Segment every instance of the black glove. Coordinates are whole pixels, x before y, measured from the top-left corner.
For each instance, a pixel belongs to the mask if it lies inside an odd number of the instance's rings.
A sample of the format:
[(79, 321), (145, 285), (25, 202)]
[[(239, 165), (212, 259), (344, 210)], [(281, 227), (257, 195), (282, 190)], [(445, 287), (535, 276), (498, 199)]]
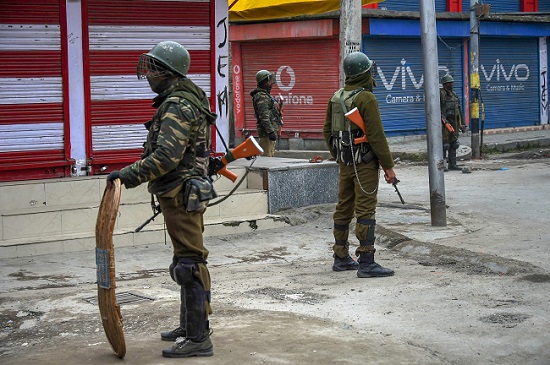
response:
[(271, 141), (275, 141), (277, 140), (277, 136), (275, 132), (270, 132), (268, 135), (269, 140)]
[(115, 179), (120, 178), (120, 171), (117, 170), (113, 170), (107, 177), (107, 181), (109, 182), (113, 182)]

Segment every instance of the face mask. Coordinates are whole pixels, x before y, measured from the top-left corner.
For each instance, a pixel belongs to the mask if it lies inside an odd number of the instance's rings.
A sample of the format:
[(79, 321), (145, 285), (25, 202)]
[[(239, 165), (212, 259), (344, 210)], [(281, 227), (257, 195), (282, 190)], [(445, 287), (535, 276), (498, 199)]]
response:
[(162, 93), (165, 90), (170, 86), (171, 82), (171, 77), (163, 76), (157, 76), (147, 75), (147, 80), (150, 86), (152, 91), (158, 94)]

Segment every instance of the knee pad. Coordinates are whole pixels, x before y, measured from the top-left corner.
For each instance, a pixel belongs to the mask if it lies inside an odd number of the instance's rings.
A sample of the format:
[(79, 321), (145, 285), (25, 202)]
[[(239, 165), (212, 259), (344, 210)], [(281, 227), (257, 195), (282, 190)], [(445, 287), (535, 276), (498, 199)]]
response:
[(458, 140), (453, 142), (450, 145), (450, 149), (453, 150), (457, 150), (459, 148), (459, 144), (460, 145)]
[(446, 151), (450, 150), (451, 146), (451, 144), (449, 143), (443, 143), (443, 150)]
[(179, 285), (185, 287), (192, 285), (194, 281), (194, 276), (195, 276), (194, 272), (197, 271), (196, 264), (184, 263), (179, 262), (177, 263), (172, 263), (170, 266), (170, 273), (173, 280)]

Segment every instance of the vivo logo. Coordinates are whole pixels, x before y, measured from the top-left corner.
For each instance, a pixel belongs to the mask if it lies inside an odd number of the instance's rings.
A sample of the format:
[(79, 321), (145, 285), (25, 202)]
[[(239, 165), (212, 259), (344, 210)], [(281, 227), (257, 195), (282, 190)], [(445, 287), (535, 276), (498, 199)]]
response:
[[(401, 66), (397, 66), (391, 76), (385, 74), (381, 67), (377, 66), (377, 73), (383, 85), (387, 91), (392, 91), (395, 86), (406, 91), (408, 83), (417, 90), (422, 88), (424, 80), (423, 74), (418, 78), (414, 73), (410, 66), (408, 66), (405, 57), (401, 61)], [(495, 64), (487, 68), (483, 65), (479, 65), (486, 82), (505, 81), (515, 81), (522, 82), (528, 80), (530, 75), (529, 68), (526, 64), (516, 64), (512, 65), (508, 68), (497, 59)], [(447, 67), (439, 65), (438, 68), (439, 75), (443, 75), (449, 71)]]
[(496, 81), (500, 81), (501, 75), (504, 81), (511, 81), (512, 77), (517, 81), (524, 81), (528, 80), (529, 76), (529, 68), (526, 64), (522, 64), (512, 65), (508, 72), (504, 65), (500, 63), (500, 59), (497, 59), (495, 64), (492, 67), (490, 73), (487, 72), (484, 65), (480, 65), (480, 68), (482, 71), (486, 81), (489, 82), (496, 76)]
[[(391, 77), (391, 79), (387, 78), (382, 69), (378, 65), (377, 72), (379, 77), (386, 90), (391, 91), (394, 87), (397, 82), (401, 87), (402, 90), (406, 90), (407, 86), (407, 81), (408, 79), (415, 89), (421, 89), (423, 85), (424, 80), (423, 73), (417, 81), (417, 78), (412, 71), (411, 67), (406, 65), (407, 61), (403, 58), (401, 61), (401, 66), (397, 66)], [(438, 72), (444, 74), (448, 72), (448, 68), (445, 66), (438, 66)]]

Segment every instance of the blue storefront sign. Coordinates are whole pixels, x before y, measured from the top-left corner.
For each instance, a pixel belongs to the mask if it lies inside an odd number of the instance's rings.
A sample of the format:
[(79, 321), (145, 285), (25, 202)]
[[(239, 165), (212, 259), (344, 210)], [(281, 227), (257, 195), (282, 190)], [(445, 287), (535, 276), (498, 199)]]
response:
[[(423, 68), (421, 38), (371, 38), (365, 37), (363, 44), (363, 51), (376, 62), (377, 68), (375, 75), (377, 86), (374, 91), (378, 101), (385, 130), (388, 135), (425, 134), (426, 126)], [(438, 71), (439, 79), (448, 72), (454, 77), (454, 91), (463, 99), (463, 59), (464, 41), (457, 39), (441, 39), (438, 43), (438, 56), (439, 60)]]

